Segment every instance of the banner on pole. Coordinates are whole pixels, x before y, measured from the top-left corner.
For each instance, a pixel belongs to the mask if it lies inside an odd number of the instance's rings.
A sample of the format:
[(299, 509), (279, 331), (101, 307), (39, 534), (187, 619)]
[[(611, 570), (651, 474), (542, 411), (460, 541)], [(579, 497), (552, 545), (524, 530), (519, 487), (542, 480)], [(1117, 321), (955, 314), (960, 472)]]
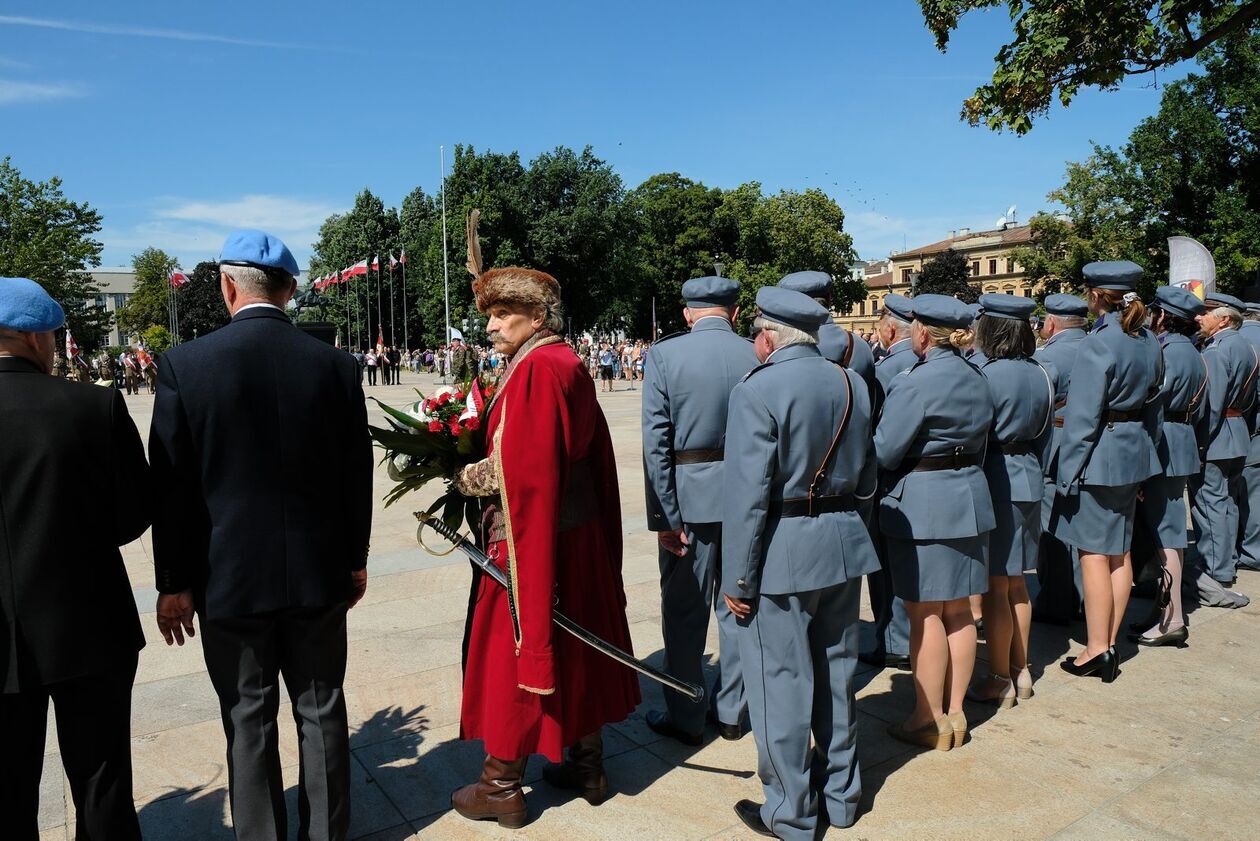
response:
[(1173, 236), (1168, 239), (1169, 251), (1169, 283), (1192, 292), (1202, 300), (1208, 294), (1216, 291), (1216, 267), (1210, 251), (1195, 239), (1183, 236)]

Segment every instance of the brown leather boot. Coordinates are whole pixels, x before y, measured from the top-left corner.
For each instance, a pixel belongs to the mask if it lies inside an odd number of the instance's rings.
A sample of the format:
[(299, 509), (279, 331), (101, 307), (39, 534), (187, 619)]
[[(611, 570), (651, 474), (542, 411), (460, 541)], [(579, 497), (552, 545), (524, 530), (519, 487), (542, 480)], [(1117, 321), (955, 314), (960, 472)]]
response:
[(603, 802), (608, 794), (608, 781), (602, 765), (603, 748), (601, 731), (597, 730), (569, 748), (568, 759), (562, 764), (548, 764), (543, 771), (543, 777), (548, 783), (557, 788), (576, 791), (591, 805), (596, 806)]
[(496, 820), (500, 826), (513, 829), (523, 827), (527, 822), (527, 806), (521, 787), (526, 761), (526, 757), (509, 762), (487, 755), (479, 781), (454, 791), (451, 799), (453, 808), (462, 816), (471, 820)]

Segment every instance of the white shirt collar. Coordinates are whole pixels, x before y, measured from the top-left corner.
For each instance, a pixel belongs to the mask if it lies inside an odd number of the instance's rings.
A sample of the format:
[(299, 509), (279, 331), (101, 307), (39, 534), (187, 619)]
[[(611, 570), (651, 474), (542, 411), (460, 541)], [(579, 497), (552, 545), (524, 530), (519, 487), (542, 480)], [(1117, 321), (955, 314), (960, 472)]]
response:
[(236, 314), (255, 308), (271, 308), (282, 313), (286, 312), (282, 308), (273, 304), (265, 302), (259, 302), (246, 305), (238, 309)]

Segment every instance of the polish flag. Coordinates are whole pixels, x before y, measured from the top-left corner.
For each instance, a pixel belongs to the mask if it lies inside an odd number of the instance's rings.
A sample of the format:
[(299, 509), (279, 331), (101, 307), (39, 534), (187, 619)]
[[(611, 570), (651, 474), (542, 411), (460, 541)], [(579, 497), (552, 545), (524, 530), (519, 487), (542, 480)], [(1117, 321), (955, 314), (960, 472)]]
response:
[(343, 277), (365, 276), (368, 272), (367, 260), (363, 260), (356, 263), (347, 269), (343, 270)]
[(66, 331), (66, 353), (67, 359), (72, 359), (79, 355), (79, 350), (71, 331), (67, 326)]
[(392, 252), (390, 252), (389, 257), (390, 262), (390, 266), (391, 272), (399, 264), (398, 260), (394, 258)]
[(189, 279), (184, 273), (177, 271), (172, 271), (169, 276), (169, 281), (172, 287), (179, 288), (188, 283)]
[(372, 257), (371, 268), (373, 270), (379, 272), (380, 266), (379, 255)]
[(398, 262), (405, 265), (406, 261), (405, 249), (400, 249), (400, 256)]

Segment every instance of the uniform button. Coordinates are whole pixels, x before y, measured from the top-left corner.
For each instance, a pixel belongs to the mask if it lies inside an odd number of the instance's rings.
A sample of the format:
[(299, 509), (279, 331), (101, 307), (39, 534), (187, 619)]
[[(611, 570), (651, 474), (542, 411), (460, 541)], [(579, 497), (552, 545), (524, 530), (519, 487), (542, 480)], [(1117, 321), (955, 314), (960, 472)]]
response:
[(743, 580), (742, 578), (737, 580), (737, 585), (742, 588), (746, 587), (746, 583), (744, 579)]

